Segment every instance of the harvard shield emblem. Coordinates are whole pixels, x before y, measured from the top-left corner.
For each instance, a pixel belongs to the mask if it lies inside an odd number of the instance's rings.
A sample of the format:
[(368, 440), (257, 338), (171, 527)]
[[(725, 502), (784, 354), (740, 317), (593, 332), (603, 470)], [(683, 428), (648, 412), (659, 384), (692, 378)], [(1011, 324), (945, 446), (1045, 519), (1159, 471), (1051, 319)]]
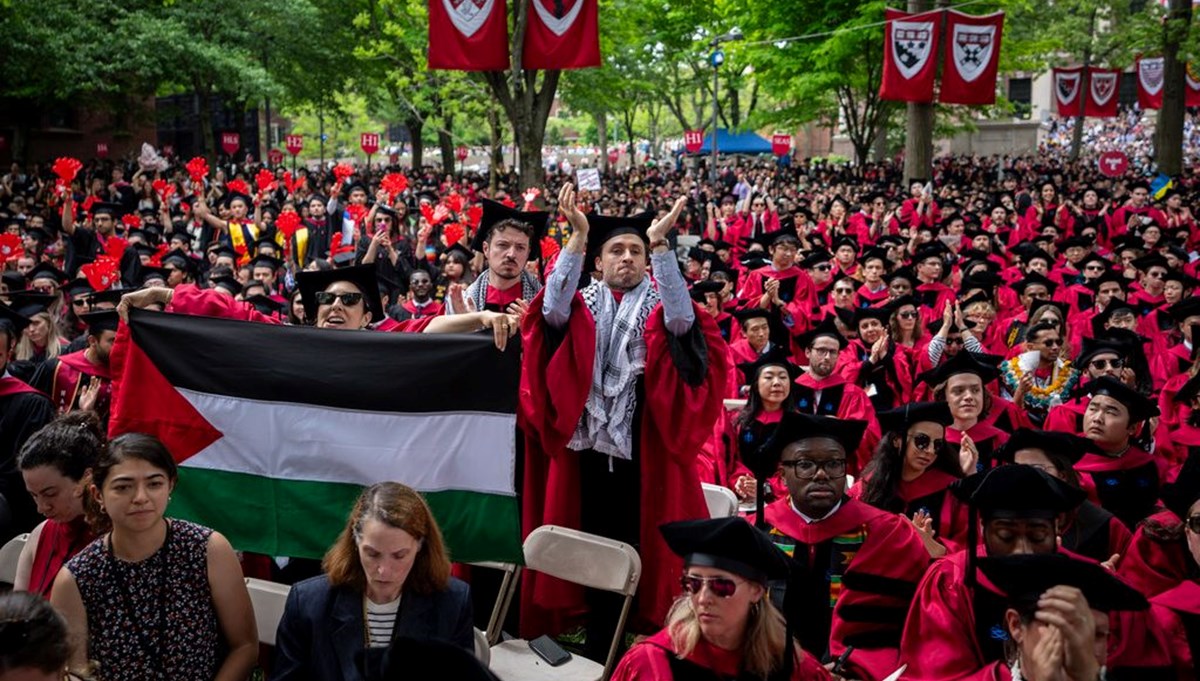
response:
[(1164, 83), (1164, 63), (1163, 58), (1159, 58), (1143, 59), (1138, 62), (1138, 76), (1142, 86), (1145, 91), (1152, 96), (1158, 95)]
[(894, 62), (903, 78), (911, 79), (923, 70), (930, 58), (932, 50), (933, 21), (893, 21), (891, 35)]
[(1078, 95), (1081, 75), (1078, 71), (1074, 72), (1064, 72), (1056, 74), (1055, 90), (1058, 100), (1062, 105), (1068, 105), (1074, 101)]
[(490, 15), (495, 4), (494, 0), (441, 0), (446, 11), (456, 29), (466, 37), (471, 37), (482, 27)]
[(986, 69), (992, 60), (995, 42), (996, 25), (979, 26), (958, 24), (954, 26), (952, 39), (954, 63), (962, 79), (969, 83), (977, 79)]
[(581, 11), (583, 0), (532, 0), (532, 5), (541, 21), (545, 24), (547, 28), (557, 36), (562, 36), (574, 23)]
[(1118, 78), (1118, 74), (1114, 73), (1094, 73), (1091, 77), (1090, 85), (1093, 101), (1099, 106), (1105, 106), (1114, 95), (1117, 89)]

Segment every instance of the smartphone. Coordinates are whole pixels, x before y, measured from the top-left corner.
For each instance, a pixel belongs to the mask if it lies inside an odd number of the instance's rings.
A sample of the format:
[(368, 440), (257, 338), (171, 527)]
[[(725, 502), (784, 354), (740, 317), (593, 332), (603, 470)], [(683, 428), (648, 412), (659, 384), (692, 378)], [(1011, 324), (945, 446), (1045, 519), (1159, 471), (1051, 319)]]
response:
[(531, 650), (551, 666), (556, 667), (561, 665), (571, 659), (571, 654), (561, 647), (558, 643), (548, 636), (544, 635), (528, 643)]

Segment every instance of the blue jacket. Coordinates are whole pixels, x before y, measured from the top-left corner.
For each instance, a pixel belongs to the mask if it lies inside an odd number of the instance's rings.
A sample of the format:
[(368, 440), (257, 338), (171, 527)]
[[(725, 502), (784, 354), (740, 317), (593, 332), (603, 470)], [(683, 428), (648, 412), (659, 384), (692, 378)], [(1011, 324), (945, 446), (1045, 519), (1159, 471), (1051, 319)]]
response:
[[(297, 583), (290, 591), (277, 632), (275, 655), (270, 676), (271, 681), (363, 681), (355, 657), (364, 650), (363, 594), (346, 587), (332, 587), (324, 574)], [(403, 593), (392, 637), (433, 638), (447, 641), (473, 653), (474, 649), (472, 606), (468, 584), (452, 577), (447, 590), (430, 595)]]

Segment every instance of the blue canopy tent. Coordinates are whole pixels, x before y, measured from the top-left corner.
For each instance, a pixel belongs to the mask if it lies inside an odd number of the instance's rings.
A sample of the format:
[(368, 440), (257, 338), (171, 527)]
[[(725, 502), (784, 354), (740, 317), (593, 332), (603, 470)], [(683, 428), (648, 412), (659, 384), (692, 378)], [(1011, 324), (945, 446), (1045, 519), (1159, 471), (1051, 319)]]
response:
[[(725, 129), (717, 129), (717, 151), (721, 154), (773, 154), (771, 142), (751, 131), (733, 133)], [(705, 136), (704, 144), (697, 154), (709, 156), (712, 152), (712, 137), (711, 133)]]

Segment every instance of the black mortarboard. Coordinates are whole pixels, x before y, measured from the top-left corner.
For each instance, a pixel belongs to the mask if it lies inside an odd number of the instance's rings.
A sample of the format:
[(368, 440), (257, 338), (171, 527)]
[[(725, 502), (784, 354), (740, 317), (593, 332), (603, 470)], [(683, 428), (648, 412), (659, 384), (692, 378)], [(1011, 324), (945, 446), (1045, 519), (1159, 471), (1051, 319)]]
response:
[(1075, 367), (1084, 369), (1090, 361), (1099, 354), (1113, 353), (1124, 359), (1130, 350), (1125, 344), (1104, 338), (1090, 338), (1084, 337), (1082, 342), (1080, 350), (1075, 360)]
[(142, 242), (132, 243), (131, 247), (137, 252), (139, 256), (144, 255), (148, 257), (154, 256), (157, 252), (157, 248), (146, 243)]
[(956, 497), (976, 508), (984, 519), (997, 518), (1039, 518), (1052, 519), (1063, 513), (1077, 508), (1087, 497), (1087, 493), (1032, 466), (1015, 464), (998, 466), (956, 481), (949, 486)]
[(231, 207), (232, 202), (235, 200), (242, 200), (248, 208), (253, 207), (253, 201), (251, 197), (243, 193), (235, 191), (232, 191), (222, 198), (222, 205), (226, 207)]
[(1131, 425), (1159, 415), (1160, 411), (1157, 405), (1154, 401), (1116, 379), (1108, 376), (1104, 376), (1090, 382), (1085, 386), (1086, 392), (1094, 397), (1100, 395), (1108, 396), (1125, 406), (1130, 414), (1129, 421)]
[(297, 285), (300, 289), (307, 319), (315, 319), (318, 307), (315, 296), (318, 291), (323, 291), (330, 285), (336, 282), (343, 281), (353, 284), (363, 293), (366, 310), (371, 311), (372, 321), (376, 322), (384, 319), (375, 266), (371, 264), (320, 271), (309, 271), (301, 272), (296, 275)]
[(912, 259), (912, 263), (916, 264), (932, 257), (943, 258), (950, 253), (949, 249), (940, 241), (935, 241), (923, 244), (916, 249)]
[(80, 319), (88, 326), (88, 335), (97, 336), (105, 331), (117, 331), (120, 320), (118, 314), (115, 310), (102, 310), (79, 315)]
[(637, 215), (624, 217), (590, 214), (586, 215), (589, 226), (587, 245), (588, 258), (593, 258), (599, 255), (604, 244), (614, 237), (625, 235), (633, 235), (639, 237), (647, 246), (649, 242), (646, 232), (654, 221), (654, 215), (647, 213)]
[(257, 254), (263, 247), (269, 247), (272, 251), (272, 253), (277, 253), (283, 249), (278, 244), (272, 237), (263, 237), (253, 242), (253, 243), (249, 252)]
[(1037, 449), (1052, 457), (1061, 457), (1069, 461), (1072, 466), (1088, 453), (1100, 453), (1099, 448), (1092, 440), (1066, 432), (1038, 430), (1027, 428), (1020, 428), (1014, 432), (1004, 445), (996, 450), (993, 456), (996, 460), (1010, 464), (1015, 463), (1015, 453), (1025, 449)]
[(79, 295), (93, 293), (96, 289), (84, 278), (78, 278), (68, 283), (64, 289), (64, 293), (69, 300)]
[(755, 307), (732, 311), (732, 315), (743, 325), (749, 321), (756, 318), (761, 318), (769, 320), (775, 316), (771, 310)]
[(914, 289), (919, 285), (919, 281), (914, 272), (909, 267), (901, 267), (892, 272), (885, 277), (885, 282), (890, 283), (898, 279), (903, 279), (909, 282), (911, 287)]
[(103, 291), (91, 293), (86, 299), (90, 308), (94, 309), (99, 304), (103, 304), (107, 303), (116, 306), (124, 295), (130, 292), (129, 290), (109, 289)]
[(1059, 311), (1059, 320), (1065, 324), (1068, 317), (1069, 307), (1067, 303), (1046, 299), (1041, 299), (1033, 302), (1030, 308), (1029, 317), (1032, 318), (1037, 311), (1043, 307), (1053, 307)]
[(245, 302), (249, 303), (259, 312), (268, 316), (279, 313), (286, 308), (285, 304), (267, 296), (259, 294), (257, 294), (244, 299)]
[(472, 260), (475, 256), (474, 252), (473, 252), (459, 243), (455, 243), (446, 249), (444, 253), (447, 254), (454, 252), (460, 253), (461, 255), (465, 257), (468, 262)]
[(20, 313), (15, 309), (6, 305), (0, 304), (0, 324), (11, 327), (12, 334), (9, 340), (19, 340), (20, 336), (24, 329), (30, 325), (32, 320), (28, 317)]
[(0, 275), (8, 288), (9, 292), (14, 292), (24, 290), (27, 284), (25, 276), (16, 271), (9, 270), (4, 272)]
[(1100, 313), (1095, 315), (1092, 319), (1092, 324), (1094, 335), (1100, 335), (1104, 332), (1106, 324), (1119, 312), (1127, 312), (1132, 315), (1137, 316), (1138, 312), (1137, 308), (1123, 300), (1113, 298), (1109, 303)]
[(753, 383), (760, 370), (768, 366), (778, 366), (787, 370), (792, 381), (798, 378), (803, 372), (799, 367), (791, 362), (787, 354), (779, 348), (772, 348), (771, 350), (761, 355), (753, 362), (738, 363), (737, 367), (742, 373), (747, 383)]
[(140, 282), (144, 287), (150, 280), (158, 279), (166, 283), (170, 275), (170, 271), (164, 268), (142, 265), (140, 268), (140, 274), (139, 276)]
[(1194, 316), (1200, 316), (1200, 296), (1191, 296), (1180, 301), (1171, 306), (1167, 310), (1169, 314), (1176, 322), (1183, 323), (1188, 318)]
[(947, 402), (920, 402), (918, 403), (907, 403), (900, 407), (876, 413), (882, 433), (905, 433), (914, 424), (924, 422), (938, 423), (944, 426), (949, 426), (954, 422)]
[(761, 251), (754, 251), (743, 255), (739, 260), (740, 264), (746, 269), (751, 271), (769, 265), (771, 261), (765, 257), (765, 253)]
[(1102, 612), (1146, 610), (1150, 605), (1142, 594), (1100, 564), (1059, 553), (1015, 554), (1005, 556), (981, 558), (977, 564), (989, 581), (1006, 594), (1009, 603), (1023, 610), (1034, 609), (1043, 594), (1055, 586), (1067, 586), (1077, 588), (1082, 592), (1089, 608)]
[(55, 236), (46, 229), (42, 227), (24, 229), (24, 233), (28, 236), (31, 236), (44, 243), (49, 243), (55, 241)]
[(856, 328), (862, 321), (870, 319), (876, 319), (886, 326), (889, 322), (892, 310), (891, 306), (873, 307), (858, 308), (855, 312), (855, 320), (854, 324)]
[(11, 291), (9, 297), (14, 308), (21, 309), (32, 306), (39, 306), (43, 308), (50, 308), (56, 301), (60, 300), (60, 295), (55, 293), (41, 293), (33, 290)]
[(1169, 270), (1163, 278), (1163, 282), (1172, 281), (1176, 281), (1180, 283), (1184, 289), (1184, 292), (1189, 294), (1197, 285), (1200, 285), (1200, 280), (1190, 276), (1184, 272), (1177, 270)]
[(1012, 284), (1012, 289), (1022, 296), (1026, 288), (1032, 285), (1042, 285), (1046, 287), (1048, 294), (1052, 295), (1057, 288), (1057, 284), (1053, 281), (1042, 275), (1036, 272), (1030, 272), (1021, 280)]
[(664, 524), (658, 528), (671, 551), (684, 559), (685, 566), (709, 567), (730, 572), (757, 583), (765, 584), (770, 580), (782, 580), (787, 578), (790, 570), (787, 556), (763, 533), (739, 516), (710, 519), (678, 521)]
[(1076, 247), (1083, 248), (1091, 248), (1095, 242), (1091, 239), (1083, 236), (1072, 236), (1065, 239), (1059, 244), (1059, 248), (1064, 251), (1067, 249)]
[(841, 445), (849, 456), (853, 454), (859, 446), (868, 425), (866, 421), (819, 416), (795, 412), (788, 412), (783, 415), (772, 438), (763, 448), (762, 454), (767, 461), (772, 461), (771, 467), (777, 467), (783, 450), (789, 445), (807, 439), (823, 437), (833, 439)]
[(1193, 452), (1189, 454), (1181, 468), (1175, 481), (1164, 486), (1161, 496), (1164, 503), (1169, 510), (1182, 520), (1186, 521), (1189, 509), (1200, 499), (1200, 453)]
[(1155, 252), (1138, 258), (1132, 261), (1132, 265), (1138, 270), (1144, 272), (1148, 271), (1151, 267), (1161, 267), (1168, 270), (1170, 269), (1169, 264), (1165, 257)]
[(877, 246), (873, 246), (864, 250), (858, 259), (859, 263), (864, 264), (872, 259), (879, 259), (883, 261), (885, 269), (889, 267), (890, 263), (888, 259), (886, 249)]
[(1119, 284), (1122, 290), (1126, 289), (1130, 282), (1121, 271), (1112, 269), (1106, 269), (1104, 273), (1088, 282), (1088, 286), (1094, 291), (1098, 291), (1101, 284), (1109, 282), (1115, 282)]
[(272, 269), (272, 271), (276, 271), (284, 265), (283, 261), (272, 256), (260, 254), (253, 258), (250, 262), (252, 268), (268, 267)]
[(833, 255), (829, 251), (822, 249), (817, 249), (807, 254), (798, 262), (799, 266), (806, 269), (810, 269), (822, 263), (827, 263), (833, 259)]
[[(540, 257), (540, 242), (546, 231), (548, 223), (553, 216), (552, 212), (534, 211), (520, 211), (489, 199), (482, 199), (482, 213), (479, 226), (471, 242), (471, 248), (476, 251), (484, 252), (484, 242), (489, 240), (493, 226), (505, 220), (513, 220), (531, 226), (534, 235), (530, 238), (530, 259)], [(592, 231), (589, 225), (589, 236)]]
[(223, 244), (211, 251), (216, 254), (218, 258), (221, 257), (229, 257), (236, 263), (238, 259), (238, 254), (232, 247)]
[(115, 203), (100, 202), (92, 204), (91, 213), (93, 216), (101, 214), (106, 214), (118, 217), (125, 212), (122, 205)]
[(810, 348), (816, 339), (823, 336), (831, 338), (837, 341), (841, 350), (848, 346), (848, 340), (842, 335), (837, 326), (834, 317), (828, 315), (818, 324), (805, 333), (796, 336), (795, 339), (800, 348), (806, 349)]
[(836, 238), (831, 245), (831, 249), (836, 252), (841, 246), (849, 246), (857, 253), (859, 249), (858, 241), (852, 237), (844, 234), (843, 236)]
[(225, 274), (213, 277), (209, 277), (209, 283), (212, 288), (222, 288), (229, 292), (235, 296), (241, 293), (242, 287), (240, 283), (232, 276), (228, 274)]
[(197, 261), (180, 249), (175, 249), (168, 252), (161, 258), (161, 262), (164, 266), (169, 264), (174, 266), (189, 273), (194, 273), (198, 266)]
[(689, 291), (691, 298), (698, 303), (703, 304), (707, 301), (707, 293), (716, 293), (724, 289), (725, 283), (717, 281), (706, 280), (695, 283)]
[(60, 285), (68, 281), (67, 275), (60, 269), (48, 262), (42, 262), (35, 266), (27, 275), (27, 279), (31, 282), (40, 279), (50, 279)]
[(995, 380), (1000, 374), (996, 364), (989, 355), (981, 355), (967, 351), (961, 351), (937, 367), (921, 374), (918, 378), (932, 387), (942, 384), (954, 375), (967, 373), (980, 376), (985, 385)]

